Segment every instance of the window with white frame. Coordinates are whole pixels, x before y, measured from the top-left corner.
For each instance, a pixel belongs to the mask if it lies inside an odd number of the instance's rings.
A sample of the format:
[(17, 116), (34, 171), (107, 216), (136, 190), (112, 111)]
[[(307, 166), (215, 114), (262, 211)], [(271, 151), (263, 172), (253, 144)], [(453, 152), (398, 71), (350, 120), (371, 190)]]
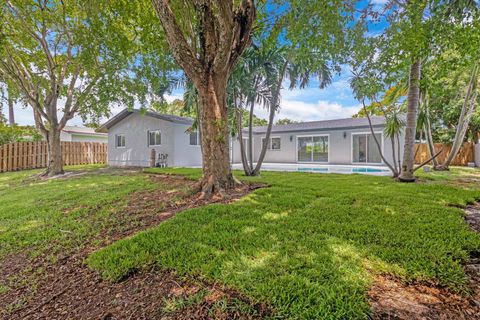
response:
[(190, 145), (200, 145), (201, 137), (199, 131), (192, 131), (191, 133), (190, 131), (189, 137)]
[(161, 131), (159, 130), (155, 130), (151, 131), (148, 131), (148, 145), (151, 146), (157, 146), (161, 145)]
[[(267, 150), (280, 150), (281, 148), (281, 141), (280, 137), (273, 137), (269, 139), (267, 146)], [(265, 138), (262, 138), (262, 146), (265, 142)]]
[(124, 148), (125, 146), (125, 135), (123, 134), (119, 134), (115, 135), (115, 144), (116, 148)]

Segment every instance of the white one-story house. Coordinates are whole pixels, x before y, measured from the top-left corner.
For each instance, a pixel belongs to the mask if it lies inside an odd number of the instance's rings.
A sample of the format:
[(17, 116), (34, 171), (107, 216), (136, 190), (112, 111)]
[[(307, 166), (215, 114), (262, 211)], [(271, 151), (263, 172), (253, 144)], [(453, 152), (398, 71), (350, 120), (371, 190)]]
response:
[(97, 131), (104, 132), (108, 132), (108, 163), (112, 166), (136, 166), (147, 167), (151, 165), (151, 159), (152, 149), (155, 150), (156, 159), (162, 155), (167, 156), (165, 161), (168, 166), (191, 167), (201, 166), (202, 161), (199, 137), (198, 132), (188, 132), (193, 123), (192, 119), (171, 115), (162, 114), (150, 111), (142, 111), (135, 109), (131, 110), (125, 109), (112, 118), (100, 127)]
[[(264, 162), (271, 163), (306, 163), (340, 165), (385, 165), (381, 158), (378, 147), (372, 134), (367, 118), (349, 118), (341, 119), (296, 123), (273, 126)], [(393, 157), (391, 141), (384, 136), (385, 117), (371, 117), (372, 125), (377, 139), (380, 143), (385, 158), (391, 163)], [(258, 161), (267, 127), (253, 127), (253, 162)], [(241, 163), (240, 144), (237, 138), (232, 144), (232, 158), (234, 163)], [(243, 134), (244, 145), (248, 146), (248, 131), (244, 129)], [(400, 137), (400, 147), (401, 157), (403, 154), (403, 137)]]
[[(202, 162), (199, 134), (190, 130), (193, 121), (188, 118), (162, 114), (156, 112), (125, 109), (105, 123), (98, 131), (108, 132), (108, 161), (111, 166), (140, 166), (147, 167), (151, 165), (151, 155), (154, 148), (156, 156), (165, 155), (167, 166), (200, 167)], [(270, 140), (264, 162), (269, 163), (302, 163), (342, 165), (384, 165), (370, 130), (367, 119), (363, 118), (350, 118), (333, 120), (307, 122), (273, 126)], [(392, 146), (390, 140), (385, 138), (384, 131), (385, 119), (381, 117), (372, 117), (372, 122), (375, 134), (388, 161), (392, 162)], [(260, 153), (262, 141), (265, 137), (266, 127), (254, 127), (253, 132), (253, 160), (257, 161)], [(240, 146), (238, 138), (232, 138), (230, 146), (230, 152), (232, 163), (241, 163)], [(244, 130), (244, 141), (246, 147), (248, 141), (247, 130)], [(403, 153), (403, 143), (399, 149)], [(399, 138), (402, 144), (403, 137)]]

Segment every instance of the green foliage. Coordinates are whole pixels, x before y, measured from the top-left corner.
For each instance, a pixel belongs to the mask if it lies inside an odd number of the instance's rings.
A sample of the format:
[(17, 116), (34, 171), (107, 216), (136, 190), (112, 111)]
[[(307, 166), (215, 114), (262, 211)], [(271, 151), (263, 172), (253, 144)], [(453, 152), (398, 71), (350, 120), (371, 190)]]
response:
[[(442, 55), (445, 50), (452, 47), (469, 49), (471, 54), (479, 48), (476, 43), (478, 36), (474, 29), (478, 22), (478, 10), (462, 1), (438, 1), (417, 0), (413, 1), (402, 1), (388, 2), (381, 11), (372, 7), (365, 9), (360, 22), (357, 26), (350, 62), (356, 76), (352, 84), (358, 100), (364, 98), (369, 99), (393, 86), (408, 83), (408, 71), (414, 60), (419, 59), (426, 63)], [(387, 26), (380, 34), (368, 35), (369, 29), (382, 22), (388, 22)], [(424, 88), (426, 84), (424, 80), (421, 84)], [(467, 57), (465, 50), (462, 57)], [(477, 3), (472, 6), (478, 7)], [(474, 44), (468, 43), (473, 40)], [(455, 6), (457, 10), (452, 10)], [(475, 45), (477, 49), (472, 49)]]
[[(266, 302), (274, 308), (276, 316), (299, 319), (348, 319), (367, 318), (370, 312), (366, 294), (375, 273), (390, 273), (406, 280), (429, 280), (460, 290), (465, 288), (465, 276), (462, 266), (470, 251), (480, 246), (480, 237), (468, 229), (463, 218), (463, 211), (457, 207), (475, 201), (479, 196), (478, 186), (472, 185), (472, 189), (450, 186), (439, 180), (433, 183), (411, 184), (399, 184), (386, 177), (351, 175), (264, 172), (261, 177), (249, 178), (248, 181), (268, 183), (269, 187), (258, 190), (240, 200), (230, 204), (215, 204), (182, 212), (159, 226), (113, 244), (91, 255), (87, 263), (107, 278), (118, 279), (147, 265), (155, 264), (162, 268), (172, 269), (181, 275), (194, 275), (235, 288), (255, 300)], [(201, 170), (180, 168), (167, 169), (148, 169), (149, 172), (184, 174), (193, 179), (201, 177)], [(471, 170), (478, 177), (478, 170)]]
[(278, 125), (291, 124), (295, 123), (299, 123), (299, 121), (294, 120), (287, 118), (280, 118), (282, 119), (278, 119), (275, 124)]
[(0, 52), (0, 78), (14, 88), (24, 102), (32, 106), (43, 119), (45, 128), (54, 125), (54, 117), (48, 116), (47, 108), (49, 104), (56, 104), (57, 99), (66, 99), (58, 111), (63, 111), (67, 122), (76, 112), (85, 120), (90, 117), (95, 122), (102, 116), (109, 116), (109, 106), (120, 104), (132, 107), (136, 99), (143, 103), (149, 94), (155, 94), (166, 81), (167, 75), (173, 64), (163, 49), (165, 41), (162, 37), (161, 26), (154, 17), (153, 8), (149, 1), (126, 2), (122, 0), (92, 2), (94, 1), (54, 0), (43, 1), (19, 0), (3, 2), (1, 6), (4, 17), (0, 23), (3, 31), (4, 43)]
[(150, 107), (152, 110), (163, 114), (168, 114), (180, 116), (189, 117), (195, 119), (196, 117), (196, 111), (191, 108), (186, 107), (185, 102), (179, 99), (176, 99), (170, 103), (166, 102), (159, 102), (153, 103)]
[(14, 142), (37, 141), (41, 140), (42, 138), (41, 134), (32, 126), (8, 126), (4, 124), (0, 123), (0, 145)]

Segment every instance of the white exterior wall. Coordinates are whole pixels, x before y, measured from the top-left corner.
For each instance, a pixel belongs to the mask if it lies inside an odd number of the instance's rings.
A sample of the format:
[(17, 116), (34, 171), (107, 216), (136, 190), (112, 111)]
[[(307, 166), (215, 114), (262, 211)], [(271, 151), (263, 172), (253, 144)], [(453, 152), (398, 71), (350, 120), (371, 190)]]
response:
[[(329, 135), (329, 164), (353, 164), (352, 153), (352, 133), (370, 133), (370, 128), (366, 128), (346, 129), (332, 130), (278, 133), (272, 133), (270, 137), (280, 137), (281, 141), (281, 150), (267, 150), (264, 162), (281, 163), (297, 163), (297, 138), (300, 136), (325, 135)], [(382, 133), (383, 152), (386, 159), (392, 163), (392, 146), (390, 140), (385, 138), (383, 134), (383, 127), (377, 127), (374, 132)], [(258, 134), (254, 136), (253, 149), (254, 161), (258, 160), (261, 150), (262, 138), (266, 134)], [(237, 138), (233, 140), (233, 162), (237, 163), (241, 162), (240, 149), (240, 145)], [(401, 154), (400, 157), (403, 157), (403, 136), (400, 138), (401, 146), (400, 150)], [(344, 139), (344, 132), (347, 134)]]
[(72, 142), (91, 142), (108, 143), (108, 136), (106, 135), (95, 135), (74, 133), (67, 132), (61, 131), (60, 135), (60, 139), (61, 141)]
[(108, 141), (108, 136), (106, 135), (102, 136), (98, 135), (87, 135), (75, 134), (71, 134), (71, 140), (69, 141), (78, 142), (90, 142), (107, 143)]
[[(108, 136), (108, 159), (109, 165), (116, 166), (139, 166), (146, 167), (150, 166), (151, 149), (155, 149), (157, 159), (159, 154), (168, 154), (167, 162), (168, 166), (201, 166), (201, 154), (199, 146), (189, 146), (189, 137), (184, 131), (190, 126), (175, 123), (144, 115), (133, 113), (109, 129)], [(161, 146), (148, 146), (148, 131), (161, 130)], [(115, 136), (119, 134), (125, 134), (125, 148), (117, 148), (115, 142)]]
[(190, 145), (190, 135), (186, 131), (190, 126), (188, 125), (174, 124), (174, 131), (175, 137), (174, 152), (175, 166), (182, 167), (200, 167), (202, 164), (202, 160), (201, 149), (200, 145)]

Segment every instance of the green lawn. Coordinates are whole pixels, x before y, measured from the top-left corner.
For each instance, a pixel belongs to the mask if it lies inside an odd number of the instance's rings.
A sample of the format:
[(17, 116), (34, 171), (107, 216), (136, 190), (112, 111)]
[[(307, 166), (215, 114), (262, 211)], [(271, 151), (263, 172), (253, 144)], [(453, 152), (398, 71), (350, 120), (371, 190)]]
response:
[[(468, 259), (469, 251), (480, 249), (480, 237), (469, 230), (463, 219), (461, 207), (480, 198), (480, 191), (471, 185), (452, 183), (461, 175), (480, 177), (478, 170), (461, 169), (452, 172), (429, 174), (421, 173), (421, 182), (414, 184), (399, 184), (386, 177), (348, 175), (265, 172), (261, 178), (244, 179), (267, 183), (270, 187), (257, 190), (248, 196), (231, 204), (217, 204), (185, 211), (156, 227), (115, 243), (91, 255), (87, 263), (107, 278), (117, 280), (144, 266), (155, 264), (162, 268), (174, 270), (179, 274), (222, 283), (236, 289), (254, 300), (269, 303), (279, 318), (314, 319), (347, 319), (366, 318), (370, 312), (366, 295), (375, 273), (391, 273), (407, 281), (416, 279), (427, 280), (461, 291), (465, 289), (466, 278), (460, 263)], [(200, 170), (176, 169), (163, 170), (152, 169), (156, 171), (184, 174), (192, 178), (200, 177)], [(128, 180), (123, 187), (133, 188)]]
[(66, 167), (70, 171), (75, 171), (84, 173), (76, 177), (43, 181), (31, 176), (42, 171), (32, 170), (0, 174), (0, 259), (6, 254), (19, 251), (28, 248), (30, 254), (39, 254), (47, 250), (53, 254), (61, 250), (66, 251), (82, 245), (86, 239), (90, 239), (99, 233), (112, 217), (115, 208), (121, 207), (126, 200), (125, 196), (133, 191), (156, 187), (149, 179), (147, 175), (137, 174), (113, 174), (109, 171), (102, 172), (97, 170), (102, 166), (94, 165), (86, 166)]

